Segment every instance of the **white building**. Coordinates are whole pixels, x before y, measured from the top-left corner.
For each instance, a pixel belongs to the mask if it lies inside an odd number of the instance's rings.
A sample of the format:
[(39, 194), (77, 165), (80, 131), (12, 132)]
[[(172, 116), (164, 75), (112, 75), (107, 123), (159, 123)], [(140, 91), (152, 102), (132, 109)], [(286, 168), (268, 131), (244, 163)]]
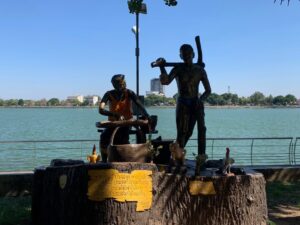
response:
[(146, 91), (146, 96), (152, 95), (165, 96), (164, 91), (164, 87), (161, 83), (159, 78), (155, 78), (150, 81), (150, 91)]
[(77, 95), (79, 96), (68, 96), (67, 99), (69, 101), (76, 100), (80, 102), (81, 103), (85, 102), (84, 101), (84, 97), (81, 95)]
[(146, 96), (154, 95), (161, 96), (166, 96), (164, 94), (156, 91), (146, 91)]
[(86, 99), (89, 103), (89, 105), (96, 105), (97, 104), (99, 100), (99, 96), (93, 95), (91, 96), (85, 96), (85, 101)]
[(151, 92), (156, 92), (164, 94), (164, 87), (161, 83), (159, 78), (155, 78), (151, 80)]

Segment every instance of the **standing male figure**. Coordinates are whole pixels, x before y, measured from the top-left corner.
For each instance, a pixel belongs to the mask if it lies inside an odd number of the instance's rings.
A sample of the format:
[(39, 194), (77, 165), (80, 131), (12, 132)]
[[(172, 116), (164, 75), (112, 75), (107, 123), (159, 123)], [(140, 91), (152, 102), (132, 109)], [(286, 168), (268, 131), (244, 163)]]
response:
[[(177, 136), (177, 141), (180, 147), (184, 148), (192, 134), (196, 122), (197, 120), (198, 136), (198, 155), (204, 155), (206, 146), (206, 130), (204, 118), (204, 106), (203, 102), (211, 92), (210, 84), (206, 72), (202, 66), (198, 64), (193, 64), (194, 52), (192, 46), (184, 43), (180, 48), (180, 57), (184, 63), (180, 64), (172, 69), (169, 75), (163, 65), (167, 62), (162, 58), (157, 59), (156, 63), (160, 68), (161, 73), (160, 78), (161, 84), (166, 85), (170, 84), (175, 79), (176, 79), (178, 90), (178, 94), (176, 112)], [(199, 97), (199, 85), (201, 81), (205, 90), (203, 94)]]
[[(139, 100), (137, 96), (133, 91), (126, 88), (125, 76), (121, 74), (117, 74), (112, 77), (111, 81), (114, 89), (106, 92), (103, 97), (100, 103), (99, 108), (99, 113), (108, 116), (108, 121), (127, 120), (132, 119), (133, 117), (132, 101), (136, 104), (141, 111), (142, 115), (150, 120), (147, 111)], [(102, 133), (100, 137), (100, 144), (101, 154), (103, 162), (107, 162), (107, 148), (109, 144), (112, 133), (115, 128), (106, 128)], [(129, 144), (129, 127), (121, 127), (116, 134), (114, 139), (116, 144)], [(106, 110), (105, 107), (108, 102), (109, 104), (109, 110)]]

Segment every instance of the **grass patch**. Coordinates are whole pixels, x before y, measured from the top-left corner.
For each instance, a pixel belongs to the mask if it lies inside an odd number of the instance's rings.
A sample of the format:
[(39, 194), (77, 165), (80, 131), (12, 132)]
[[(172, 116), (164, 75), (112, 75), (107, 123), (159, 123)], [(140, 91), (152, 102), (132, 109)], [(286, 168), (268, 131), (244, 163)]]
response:
[[(0, 225), (26, 225), (30, 224), (31, 212), (31, 196), (27, 196), (25, 197), (8, 197), (0, 198)], [(269, 208), (274, 208), (279, 205), (289, 205), (297, 207), (300, 209), (300, 181), (291, 183), (283, 182), (268, 182), (266, 185), (267, 200)], [(276, 223), (269, 219), (268, 225), (276, 225)]]
[(267, 223), (267, 225), (276, 225), (276, 223), (272, 222), (274, 221), (268, 220)]
[(0, 224), (3, 225), (21, 225), (28, 224), (30, 220), (31, 214), (31, 196), (28, 196), (24, 197), (8, 197), (0, 198)]
[(270, 207), (275, 207), (278, 205), (291, 205), (300, 208), (300, 181), (291, 183), (287, 182), (269, 182), (266, 184), (266, 188), (268, 205)]

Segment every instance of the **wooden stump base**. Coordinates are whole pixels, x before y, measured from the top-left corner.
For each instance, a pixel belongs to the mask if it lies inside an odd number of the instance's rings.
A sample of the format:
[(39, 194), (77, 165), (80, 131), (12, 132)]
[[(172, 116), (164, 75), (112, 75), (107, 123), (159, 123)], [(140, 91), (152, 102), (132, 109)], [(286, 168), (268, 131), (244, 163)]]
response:
[(263, 175), (246, 169), (246, 175), (226, 176), (207, 176), (191, 177), (187, 175), (181, 175), (159, 172), (155, 164), (137, 163), (100, 163), (98, 164), (83, 164), (41, 168), (35, 169), (33, 190), (32, 213), (33, 225), (261, 225), (267, 223), (267, 209), (265, 187), (265, 181)]

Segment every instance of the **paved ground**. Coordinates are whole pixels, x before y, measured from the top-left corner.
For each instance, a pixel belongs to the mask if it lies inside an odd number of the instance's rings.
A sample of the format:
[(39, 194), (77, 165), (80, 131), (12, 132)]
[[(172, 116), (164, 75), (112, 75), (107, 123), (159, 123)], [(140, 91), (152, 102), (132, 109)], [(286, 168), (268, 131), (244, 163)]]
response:
[(287, 205), (280, 205), (275, 208), (269, 209), (269, 219), (277, 225), (300, 225), (300, 208), (298, 207), (291, 206)]

